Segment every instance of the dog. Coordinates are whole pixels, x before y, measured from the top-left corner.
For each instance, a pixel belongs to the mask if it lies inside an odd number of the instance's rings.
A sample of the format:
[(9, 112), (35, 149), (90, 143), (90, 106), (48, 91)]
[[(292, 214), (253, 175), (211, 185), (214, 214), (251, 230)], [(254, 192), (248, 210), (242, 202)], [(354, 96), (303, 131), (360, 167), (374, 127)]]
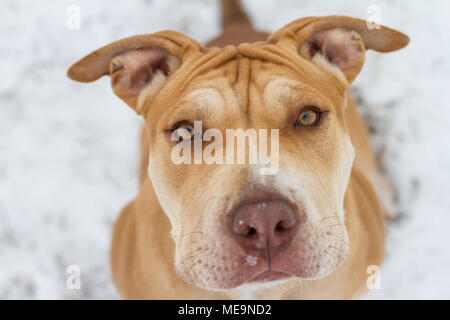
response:
[[(405, 47), (410, 40), (406, 35), (383, 26), (371, 30), (363, 20), (342, 16), (310, 17), (293, 21), (271, 35), (255, 30), (238, 0), (223, 0), (222, 5), (223, 34), (204, 46), (180, 32), (165, 31), (122, 39), (93, 52), (74, 64), (68, 71), (69, 78), (82, 82), (90, 82), (109, 74), (113, 92), (145, 120), (141, 138), (142, 154), (139, 195), (121, 213), (115, 224), (111, 249), (112, 276), (120, 295), (127, 299), (355, 299), (366, 293), (370, 267), (381, 265), (384, 255), (386, 199), (386, 182), (377, 170), (374, 154), (368, 142), (367, 129), (348, 93), (349, 87), (363, 67), (366, 51), (391, 52)], [(194, 121), (201, 121), (204, 128), (214, 128), (218, 133), (231, 129), (276, 129), (279, 134), (278, 147), (279, 168), (273, 175), (261, 174), (259, 164), (227, 164), (221, 163), (175, 164), (170, 157), (178, 141), (195, 139)], [(201, 146), (207, 146), (209, 141), (200, 141)]]

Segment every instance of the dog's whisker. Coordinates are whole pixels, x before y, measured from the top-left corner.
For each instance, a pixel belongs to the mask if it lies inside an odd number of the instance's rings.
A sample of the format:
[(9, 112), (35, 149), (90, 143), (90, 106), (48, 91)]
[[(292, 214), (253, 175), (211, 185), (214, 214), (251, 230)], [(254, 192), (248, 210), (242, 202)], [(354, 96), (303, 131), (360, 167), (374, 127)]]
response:
[(202, 254), (207, 251), (208, 251), (208, 248), (205, 248), (200, 250), (196, 250), (193, 252), (191, 252), (186, 255), (188, 257), (184, 257), (182, 260), (182, 263), (193, 258), (199, 257)]
[(328, 216), (323, 218), (322, 217), (321, 222), (325, 220), (333, 219), (337, 219), (344, 220), (345, 222), (345, 217), (333, 216)]
[(185, 272), (186, 277), (190, 280), (192, 280), (196, 278), (193, 276), (192, 275), (193, 270), (194, 272), (194, 268), (196, 265), (197, 264), (193, 263), (189, 265), (188, 265), (184, 272)]
[(333, 246), (331, 245), (328, 247), (339, 251), (344, 252), (344, 250)]
[(181, 265), (185, 265), (185, 271), (184, 269), (185, 276), (188, 280), (192, 280), (196, 279), (204, 284), (206, 284), (207, 280), (207, 277), (205, 280), (205, 274), (202, 268), (196, 268), (199, 264), (197, 260), (193, 259), (194, 258), (199, 258), (210, 248), (204, 248), (206, 249), (194, 255), (189, 256), (183, 259), (181, 263)]
[(198, 254), (202, 252), (204, 252), (208, 250), (208, 248), (197, 248), (199, 249), (195, 249), (185, 254), (189, 256), (193, 254)]
[(329, 226), (329, 228), (335, 227), (338, 226), (345, 226), (345, 224), (341, 223), (339, 224), (334, 224)]
[(190, 235), (197, 234), (203, 235), (203, 232), (201, 231), (191, 231), (193, 232), (189, 232), (181, 235), (179, 238), (180, 241), (185, 237)]
[(328, 236), (340, 238), (341, 236), (337, 234), (332, 232), (329, 230), (328, 230), (323, 234), (326, 236)]
[(179, 245), (183, 247), (189, 246), (188, 245), (192, 247), (193, 245), (197, 244), (201, 244), (201, 242), (199, 241), (193, 241), (189, 242), (184, 242)]

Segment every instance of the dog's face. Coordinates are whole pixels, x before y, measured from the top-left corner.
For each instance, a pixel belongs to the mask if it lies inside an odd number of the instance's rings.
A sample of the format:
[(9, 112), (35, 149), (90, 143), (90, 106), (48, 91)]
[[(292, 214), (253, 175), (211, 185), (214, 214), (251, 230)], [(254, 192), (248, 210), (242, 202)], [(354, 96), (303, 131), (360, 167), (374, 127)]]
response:
[[(362, 67), (366, 47), (381, 51), (392, 51), (405, 45), (408, 39), (398, 32), (385, 28), (378, 36), (368, 32), (359, 20), (341, 17), (299, 20), (278, 31), (266, 42), (235, 47), (204, 49), (192, 40), (178, 34), (169, 34), (173, 38), (169, 46), (159, 39), (135, 50), (118, 52), (114, 45), (101, 49), (107, 58), (114, 92), (144, 117), (149, 137), (150, 151), (148, 172), (158, 199), (173, 226), (172, 235), (176, 244), (175, 260), (177, 273), (189, 283), (211, 290), (230, 289), (249, 283), (266, 283), (289, 278), (316, 279), (328, 275), (341, 265), (349, 251), (343, 203), (355, 153), (345, 123), (346, 96), (348, 87)], [(250, 163), (250, 145), (242, 150), (229, 145), (229, 129), (256, 130), (255, 149), (267, 148), (277, 163), (277, 169), (263, 175), (262, 163)], [(173, 161), (181, 145), (189, 163)], [(214, 144), (214, 161), (205, 161), (202, 157)], [(70, 76), (79, 80), (82, 67), (78, 67)], [(261, 128), (269, 131), (269, 138), (261, 140)], [(177, 50), (172, 44), (188, 42)], [(235, 160), (244, 152), (244, 163)], [(235, 154), (227, 159), (230, 146)], [(201, 128), (194, 125), (201, 122)]]
[[(346, 86), (330, 73), (301, 58), (294, 66), (277, 61), (264, 61), (243, 57), (236, 57), (225, 64), (189, 79), (189, 85), (181, 92), (175, 90), (168, 93), (171, 103), (149, 106), (152, 110), (146, 118), (150, 141), (149, 175), (161, 204), (171, 221), (176, 245), (176, 265), (178, 273), (189, 282), (210, 289), (231, 288), (247, 282), (273, 280), (294, 276), (308, 279), (321, 277), (329, 273), (341, 264), (349, 250), (344, 222), (343, 199), (352, 164), (354, 152), (347, 133), (343, 115), (346, 103)], [(222, 151), (226, 153), (226, 129), (278, 129), (279, 170), (272, 174), (262, 175), (258, 164), (239, 164), (233, 163), (215, 164), (176, 164), (171, 159), (173, 150), (179, 142), (172, 139), (173, 134), (192, 139), (190, 158), (194, 158), (194, 140), (211, 127), (223, 134)], [(203, 132), (195, 133), (194, 121), (201, 121)], [(212, 143), (199, 141), (204, 150)], [(271, 216), (275, 221), (266, 221), (264, 215)], [(238, 77), (247, 71), (248, 76)]]

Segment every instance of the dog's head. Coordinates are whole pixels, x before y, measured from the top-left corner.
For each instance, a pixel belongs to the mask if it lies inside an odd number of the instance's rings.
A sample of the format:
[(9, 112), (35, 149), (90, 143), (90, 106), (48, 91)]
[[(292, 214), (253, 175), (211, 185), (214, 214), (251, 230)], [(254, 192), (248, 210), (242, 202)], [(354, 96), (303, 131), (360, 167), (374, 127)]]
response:
[[(317, 279), (332, 273), (346, 258), (349, 246), (344, 217), (343, 203), (354, 155), (344, 116), (347, 100), (347, 89), (363, 66), (366, 49), (387, 52), (403, 48), (408, 42), (407, 36), (388, 28), (368, 29), (365, 21), (346, 17), (331, 16), (297, 20), (276, 32), (264, 42), (219, 48), (205, 48), (195, 41), (179, 33), (168, 31), (124, 39), (95, 51), (72, 66), (68, 73), (73, 80), (88, 82), (109, 74), (114, 92), (144, 118), (148, 133), (150, 153), (148, 172), (160, 203), (170, 220), (176, 245), (176, 271), (188, 282), (207, 289), (231, 289), (247, 283), (268, 282), (289, 278)], [(238, 128), (246, 132), (248, 144), (239, 149)], [(269, 162), (261, 161), (264, 154), (269, 155)], [(252, 155), (258, 159), (252, 162)]]

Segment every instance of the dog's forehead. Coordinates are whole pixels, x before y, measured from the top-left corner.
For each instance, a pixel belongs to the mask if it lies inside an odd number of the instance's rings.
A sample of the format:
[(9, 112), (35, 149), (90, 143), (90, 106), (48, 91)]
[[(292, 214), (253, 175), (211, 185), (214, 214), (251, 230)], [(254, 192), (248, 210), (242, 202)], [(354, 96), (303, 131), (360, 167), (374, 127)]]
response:
[(213, 48), (204, 54), (189, 61), (176, 72), (173, 77), (158, 96), (159, 105), (164, 106), (163, 113), (171, 112), (180, 106), (182, 106), (208, 117), (221, 118), (223, 112), (232, 112), (245, 113), (254, 105), (260, 106), (270, 100), (274, 103), (288, 97), (293, 88), (299, 89), (307, 97), (321, 92), (329, 96), (342, 96), (347, 88), (336, 83), (334, 76), (326, 71), (319, 68), (298, 54), (294, 55), (273, 45), (246, 44), (241, 51), (241, 46), (230, 46), (223, 48)]
[(219, 65), (214, 65), (200, 73), (191, 77), (182, 97), (182, 100), (193, 102), (198, 109), (209, 109), (213, 106), (221, 107), (226, 104), (228, 111), (237, 110), (245, 111), (255, 103), (266, 103), (270, 100), (284, 102), (288, 101), (295, 91), (300, 91), (304, 96), (313, 95), (318, 96), (322, 94), (340, 96), (346, 91), (338, 85), (333, 87), (332, 75), (312, 64), (300, 58), (293, 62), (273, 55), (270, 59), (261, 59), (240, 54), (236, 54), (233, 58)]

